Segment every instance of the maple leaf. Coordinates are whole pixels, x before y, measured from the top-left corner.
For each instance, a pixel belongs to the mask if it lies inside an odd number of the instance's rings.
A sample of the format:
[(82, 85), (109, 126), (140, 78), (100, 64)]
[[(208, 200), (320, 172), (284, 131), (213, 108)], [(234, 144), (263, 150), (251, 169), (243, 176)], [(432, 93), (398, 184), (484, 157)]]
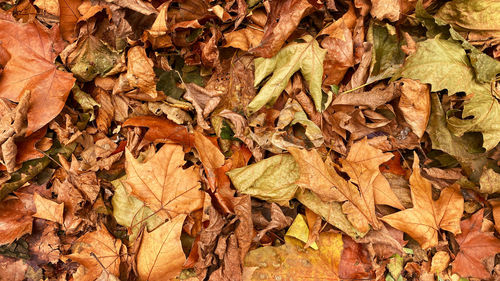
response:
[(18, 23), (11, 20), (0, 19), (0, 40), (12, 57), (7, 63), (0, 78), (0, 96), (18, 102), (25, 90), (31, 90), (30, 106), (27, 114), (28, 125), (26, 134), (29, 135), (44, 126), (59, 114), (63, 107), (75, 80), (72, 74), (59, 70), (53, 62), (64, 46), (62, 41), (58, 40), (59, 31), (57, 26), (49, 30), (38, 22), (26, 24)]
[(404, 210), (384, 217), (381, 219), (395, 228), (407, 233), (419, 243), (423, 249), (429, 248), (438, 245), (438, 230), (443, 229), (456, 234), (460, 233), (460, 219), (462, 215), (464, 207), (464, 200), (457, 185), (453, 185), (442, 190), (439, 198), (436, 202), (432, 198), (432, 192), (431, 183), (421, 176), (418, 156), (414, 153), (413, 173), (410, 178), (411, 193), (413, 205), (413, 208)]
[[(300, 70), (308, 85), (310, 94), (313, 98), (316, 109), (321, 112), (325, 109), (322, 101), (323, 97), (321, 87), (323, 75), (323, 63), (327, 51), (321, 48), (316, 40), (311, 35), (306, 35), (301, 38), (304, 42), (303, 43), (295, 42), (288, 45), (282, 49), (272, 58), (259, 58), (255, 59), (255, 78), (254, 85), (256, 86), (265, 78), (273, 72), (272, 76), (262, 88), (258, 94), (249, 104), (247, 108), (248, 113), (252, 114), (267, 104), (273, 104), (285, 88), (289, 80), (295, 72)], [(332, 100), (330, 95), (328, 101)]]
[(453, 272), (457, 273), (462, 277), (474, 277), (484, 279), (488, 279), (491, 275), (486, 269), (483, 260), (500, 252), (500, 240), (495, 237), (491, 232), (482, 232), (481, 229), (484, 209), (481, 209), (468, 219), (460, 222), (462, 233), (457, 235), (456, 236), (456, 240), (460, 247), (460, 250), (452, 264), (452, 268)]
[(319, 234), (318, 246), (319, 250), (315, 250), (311, 248), (303, 249), (303, 245), (290, 244), (290, 242), (278, 247), (267, 246), (250, 251), (245, 258), (245, 268), (257, 267), (251, 276), (250, 280), (340, 280), (338, 274), (340, 259), (343, 248), (342, 235), (331, 232), (324, 232)]
[(178, 216), (160, 226), (151, 232), (145, 232), (142, 240), (140, 248), (137, 254), (137, 268), (139, 276), (142, 280), (169, 280), (176, 277), (181, 271), (186, 258), (183, 251), (180, 238), (182, 228), (186, 215), (178, 215)]
[(94, 281), (104, 270), (114, 275), (119, 275), (122, 242), (114, 237), (107, 231), (105, 226), (101, 224), (98, 226), (96, 231), (88, 232), (76, 240), (76, 241), (72, 248), (73, 253), (66, 256), (68, 258), (79, 263), (85, 267), (85, 275), (79, 280), (86, 281)]
[(127, 182), (132, 188), (132, 194), (142, 201), (156, 213), (164, 218), (172, 218), (180, 214), (188, 214), (192, 211), (200, 209), (203, 203), (203, 193), (199, 190), (200, 186), (198, 170), (193, 166), (186, 169), (181, 168), (184, 164), (184, 154), (181, 146), (170, 144), (165, 144), (155, 155), (143, 163), (133, 157), (129, 150), (126, 151), (126, 162)]

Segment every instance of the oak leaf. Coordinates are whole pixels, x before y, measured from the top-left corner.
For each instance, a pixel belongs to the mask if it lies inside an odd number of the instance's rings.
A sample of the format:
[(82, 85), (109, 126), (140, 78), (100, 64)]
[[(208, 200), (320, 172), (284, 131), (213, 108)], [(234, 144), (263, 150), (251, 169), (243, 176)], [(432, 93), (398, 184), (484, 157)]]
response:
[(65, 256), (79, 263), (85, 267), (86, 273), (81, 280), (84, 281), (93, 281), (105, 270), (114, 275), (119, 275), (122, 242), (118, 239), (115, 238), (107, 231), (105, 226), (101, 224), (98, 227), (96, 231), (86, 233), (75, 241), (72, 248), (74, 253)]
[(178, 276), (186, 259), (181, 243), (180, 237), (184, 220), (187, 215), (178, 215), (178, 216), (160, 226), (151, 232), (145, 232), (142, 241), (140, 248), (137, 254), (137, 270), (141, 280), (169, 280)]
[(452, 268), (453, 272), (457, 273), (462, 277), (474, 277), (484, 279), (488, 278), (492, 275), (486, 270), (482, 261), (486, 258), (494, 255), (500, 252), (500, 240), (498, 239), (491, 233), (481, 231), (484, 208), (474, 214), (468, 219), (460, 222), (462, 233), (456, 236), (456, 240), (460, 247), (460, 251), (452, 264)]
[(203, 194), (199, 189), (200, 187), (198, 170), (193, 166), (186, 169), (181, 168), (185, 164), (182, 146), (170, 144), (166, 144), (152, 157), (142, 164), (137, 158), (136, 160), (128, 149), (126, 152), (126, 162), (127, 182), (132, 188), (132, 194), (142, 201), (156, 213), (163, 218), (172, 218), (180, 214), (189, 214), (190, 212), (201, 208), (203, 204)]
[(424, 250), (437, 245), (438, 241), (438, 231), (441, 229), (449, 231), (455, 234), (460, 233), (460, 221), (464, 208), (464, 200), (457, 185), (453, 185), (442, 190), (439, 198), (436, 202), (432, 198), (432, 192), (431, 183), (421, 176), (418, 157), (415, 153), (415, 159), (413, 166), (413, 172), (410, 178), (411, 193), (413, 204), (413, 208), (404, 210), (384, 217), (381, 219), (395, 228), (407, 233), (419, 243)]

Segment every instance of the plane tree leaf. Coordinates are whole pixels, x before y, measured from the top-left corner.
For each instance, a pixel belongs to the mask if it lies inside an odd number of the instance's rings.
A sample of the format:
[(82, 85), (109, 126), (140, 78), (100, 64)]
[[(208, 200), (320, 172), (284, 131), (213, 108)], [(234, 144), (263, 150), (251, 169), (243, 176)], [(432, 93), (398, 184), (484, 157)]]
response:
[(318, 251), (311, 248), (303, 249), (303, 246), (289, 243), (279, 246), (266, 246), (250, 251), (245, 258), (244, 267), (258, 267), (251, 276), (250, 280), (340, 280), (338, 273), (343, 246), (342, 235), (337, 233), (329, 232), (324, 232), (319, 234)]
[(186, 259), (182, 247), (180, 239), (183, 223), (187, 215), (179, 215), (150, 232), (145, 232), (140, 248), (137, 254), (137, 270), (141, 280), (170, 280), (178, 276)]
[(407, 233), (419, 243), (423, 249), (433, 247), (438, 244), (438, 233), (441, 228), (456, 234), (460, 234), (460, 221), (464, 208), (464, 200), (457, 185), (450, 186), (443, 189), (438, 200), (433, 201), (431, 183), (421, 176), (418, 157), (415, 152), (415, 159), (413, 165), (413, 172), (410, 178), (410, 183), (413, 208), (404, 210), (384, 217), (381, 219), (395, 228)]
[(248, 105), (247, 111), (251, 114), (257, 111), (265, 105), (272, 105), (280, 95), (285, 88), (288, 82), (294, 73), (300, 70), (306, 81), (309, 88), (309, 92), (314, 101), (315, 108), (319, 111), (323, 111), (325, 107), (323, 103), (323, 94), (321, 88), (323, 73), (323, 64), (325, 57), (327, 51), (321, 48), (316, 40), (311, 35), (306, 35), (300, 39), (304, 42), (294, 42), (281, 49), (276, 55), (271, 58), (259, 58), (255, 59), (255, 86), (259, 85), (262, 80), (272, 73), (274, 73), (261, 89), (256, 97)]
[(183, 170), (184, 160), (184, 155), (181, 145), (165, 144), (154, 156), (143, 163), (133, 157), (129, 150), (126, 151), (126, 162), (127, 182), (132, 188), (132, 194), (142, 201), (150, 208), (162, 218), (172, 218), (180, 214), (189, 214), (190, 212), (201, 208), (203, 203), (203, 194), (200, 190), (199, 175), (197, 169), (193, 166)]

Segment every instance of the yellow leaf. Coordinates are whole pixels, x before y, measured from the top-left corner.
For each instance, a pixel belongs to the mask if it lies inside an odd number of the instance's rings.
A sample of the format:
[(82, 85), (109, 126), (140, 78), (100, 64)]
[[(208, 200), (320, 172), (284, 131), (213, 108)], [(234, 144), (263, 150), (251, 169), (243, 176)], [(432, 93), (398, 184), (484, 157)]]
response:
[(310, 248), (304, 249), (300, 246), (287, 243), (281, 246), (277, 247), (268, 246), (259, 248), (248, 253), (245, 259), (245, 268), (257, 267), (253, 272), (250, 280), (293, 280), (297, 281), (326, 280), (340, 280), (338, 276), (338, 272), (341, 255), (343, 248), (342, 234), (330, 232), (324, 232), (320, 234), (318, 244), (319, 250), (315, 250)]
[(32, 216), (63, 224), (63, 218), (64, 204), (62, 203), (59, 204), (53, 201), (44, 198), (37, 193), (34, 193), (33, 199), (36, 209), (36, 213)]
[(432, 194), (431, 183), (421, 176), (418, 157), (415, 152), (415, 160), (413, 164), (413, 173), (410, 178), (411, 193), (413, 204), (413, 208), (405, 210), (384, 217), (381, 219), (394, 227), (408, 234), (413, 238), (425, 249), (438, 245), (438, 232), (440, 228), (456, 234), (460, 234), (460, 221), (464, 208), (464, 200), (457, 185), (453, 185), (442, 190), (439, 198), (436, 202), (432, 198)]
[[(297, 239), (305, 243), (307, 243), (309, 239), (309, 228), (303, 215), (302, 214), (298, 214), (286, 233), (285, 238), (286, 242), (288, 237), (292, 237)], [(309, 246), (312, 248), (316, 250), (318, 249), (316, 242), (314, 242)]]
[(153, 281), (158, 280), (169, 280), (178, 276), (186, 259), (181, 244), (180, 237), (184, 220), (187, 215), (180, 215), (165, 223), (151, 232), (145, 232), (137, 257), (137, 268), (140, 279)]
[(156, 154), (145, 163), (141, 163), (133, 157), (129, 150), (126, 151), (126, 162), (127, 182), (132, 188), (132, 194), (142, 201), (156, 213), (163, 218), (172, 218), (180, 214), (189, 214), (190, 212), (201, 208), (203, 204), (203, 194), (199, 189), (200, 186), (198, 170), (193, 166), (183, 170), (182, 166), (185, 164), (182, 146), (170, 144), (164, 144)]

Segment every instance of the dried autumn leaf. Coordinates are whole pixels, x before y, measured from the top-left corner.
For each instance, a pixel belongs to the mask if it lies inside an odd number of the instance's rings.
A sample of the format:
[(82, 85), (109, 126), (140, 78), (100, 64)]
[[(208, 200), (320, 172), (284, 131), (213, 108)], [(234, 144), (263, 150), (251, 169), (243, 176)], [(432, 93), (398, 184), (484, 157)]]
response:
[(65, 256), (68, 258), (79, 263), (85, 267), (85, 275), (79, 280), (86, 281), (93, 281), (105, 270), (114, 275), (119, 275), (121, 251), (122, 241), (115, 238), (107, 231), (105, 226), (101, 224), (98, 226), (96, 231), (88, 232), (76, 240), (72, 248), (72, 254)]
[(25, 90), (31, 90), (30, 106), (27, 119), (28, 120), (27, 135), (41, 128), (57, 116), (63, 107), (75, 80), (71, 74), (60, 70), (53, 63), (55, 59), (63, 47), (63, 42), (59, 40), (59, 31), (57, 26), (49, 30), (44, 26), (36, 21), (35, 23), (24, 24), (9, 20), (0, 19), (0, 40), (11, 56), (0, 78), (0, 96), (16, 102), (20, 99)]
[(419, 243), (424, 250), (437, 245), (438, 241), (438, 230), (443, 229), (456, 234), (460, 233), (460, 219), (462, 215), (464, 207), (463, 198), (457, 185), (453, 185), (442, 190), (439, 198), (436, 202), (432, 198), (432, 194), (431, 183), (421, 176), (418, 157), (415, 153), (415, 159), (413, 165), (413, 172), (410, 178), (410, 182), (413, 206), (413, 208), (404, 210), (384, 217), (381, 219), (395, 228), (407, 233)]
[(311, 35), (306, 35), (301, 38), (304, 42), (294, 42), (281, 49), (276, 55), (271, 58), (259, 58), (255, 59), (255, 78), (254, 85), (257, 86), (269, 75), (273, 73), (271, 77), (261, 89), (258, 94), (248, 105), (247, 110), (250, 114), (254, 113), (267, 104), (272, 105), (277, 99), (285, 88), (289, 80), (295, 72), (300, 71), (306, 80), (310, 94), (313, 98), (316, 110), (320, 112), (328, 105), (331, 98), (331, 93), (325, 105), (323, 102), (323, 94), (321, 88), (323, 73), (323, 64), (325, 57), (327, 51), (321, 48), (316, 40)]
[(27, 233), (31, 233), (32, 229), (33, 219), (31, 215), (33, 214), (25, 205), (20, 199), (13, 197), (3, 200), (0, 204), (0, 225), (2, 226), (0, 229), (0, 245), (9, 244), (13, 242), (13, 241)]
[(183, 170), (184, 160), (184, 154), (180, 145), (164, 144), (154, 156), (143, 163), (133, 157), (129, 150), (126, 151), (126, 162), (127, 182), (132, 188), (132, 194), (142, 201), (156, 213), (163, 218), (173, 218), (180, 214), (188, 214), (193, 211), (201, 208), (203, 204), (203, 194), (200, 190), (199, 175), (197, 169), (193, 166)]
[(249, 25), (248, 27), (242, 29), (227, 33), (224, 36), (226, 43), (223, 47), (231, 47), (240, 49), (244, 51), (247, 51), (252, 48), (257, 46), (261, 42), (263, 35), (263, 33), (258, 26)]
[(194, 146), (194, 135), (187, 131), (186, 127), (176, 124), (169, 120), (153, 116), (138, 116), (127, 119), (123, 124), (124, 127), (132, 126), (145, 127), (149, 128), (144, 137), (146, 141), (157, 142), (171, 142), (183, 145), (187, 148), (190, 148)]
[(487, 279), (492, 275), (487, 271), (483, 262), (484, 259), (500, 252), (500, 240), (495, 237), (492, 233), (486, 232), (482, 232), (481, 229), (484, 209), (481, 209), (468, 219), (460, 222), (462, 233), (456, 236), (456, 240), (460, 247), (460, 251), (453, 262), (452, 267), (453, 272), (457, 273), (462, 277), (474, 277), (483, 279)]
[(60, 22), (61, 34), (64, 39), (70, 42), (75, 41), (75, 30), (76, 24), (80, 16), (81, 16), (78, 7), (82, 4), (83, 0), (59, 0), (59, 6)]
[(319, 235), (318, 246), (319, 250), (308, 248), (304, 250), (302, 245), (298, 245), (287, 243), (279, 247), (265, 246), (249, 252), (245, 259), (244, 267), (257, 267), (249, 280), (333, 280), (340, 280), (338, 272), (341, 255), (343, 248), (342, 235), (331, 232), (324, 232)]
[(260, 43), (257, 47), (250, 49), (250, 52), (259, 56), (267, 58), (270, 58), (276, 55), (287, 39), (297, 27), (301, 19), (314, 10), (312, 5), (306, 0), (296, 0), (274, 1), (274, 0), (270, 2), (270, 13), (268, 14), (266, 23), (264, 29), (264, 34)]
[(401, 87), (401, 96), (398, 105), (403, 114), (404, 119), (410, 126), (415, 134), (421, 139), (428, 125), (430, 113), (430, 90), (428, 86), (415, 80), (407, 79), (403, 79)]
[(36, 212), (33, 216), (51, 221), (56, 222), (62, 225), (63, 224), (63, 220), (64, 204), (62, 203), (59, 204), (51, 200), (44, 198), (37, 193), (34, 193), (33, 200), (36, 208)]
[(182, 247), (180, 237), (182, 230), (183, 223), (187, 215), (179, 215), (150, 232), (145, 232), (142, 241), (140, 248), (137, 254), (137, 269), (139, 276), (142, 280), (169, 280), (178, 276), (186, 259)]

